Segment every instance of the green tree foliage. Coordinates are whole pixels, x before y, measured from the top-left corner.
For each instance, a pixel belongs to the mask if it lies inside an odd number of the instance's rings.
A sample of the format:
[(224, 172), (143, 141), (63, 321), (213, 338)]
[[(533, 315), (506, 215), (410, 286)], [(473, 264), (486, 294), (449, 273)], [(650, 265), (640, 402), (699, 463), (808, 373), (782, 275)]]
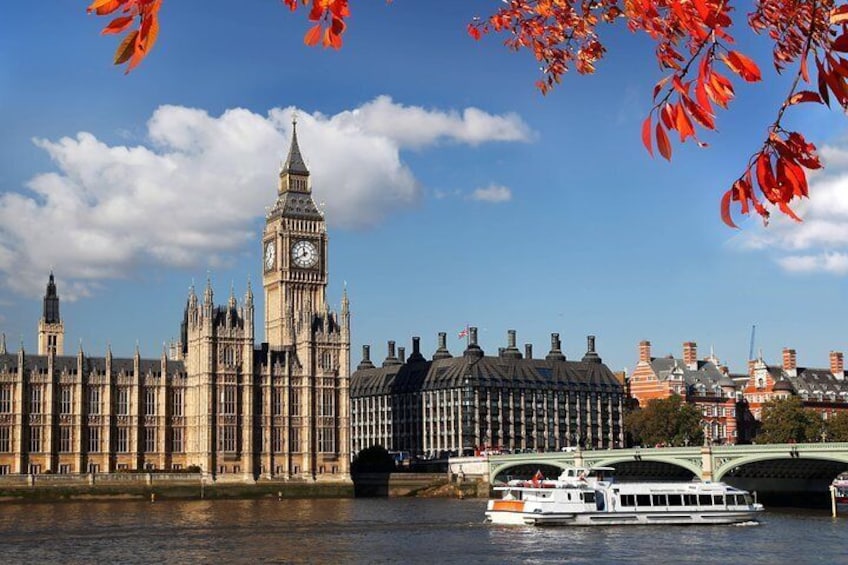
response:
[(844, 411), (840, 411), (833, 417), (827, 420), (827, 440), (837, 442), (848, 442), (848, 412)]
[(395, 463), (393, 458), (383, 446), (379, 445), (374, 445), (362, 450), (354, 457), (351, 468), (352, 472), (367, 473), (372, 472), (376, 473), (383, 472), (391, 472), (395, 470)]
[(756, 443), (776, 443), (809, 442), (821, 441), (821, 435), (825, 428), (823, 421), (815, 411), (804, 408), (802, 400), (794, 395), (787, 398), (771, 400), (763, 406), (760, 429), (755, 438)]
[(704, 435), (701, 426), (701, 412), (696, 406), (688, 404), (677, 394), (665, 399), (656, 399), (649, 401), (645, 407), (631, 411), (625, 418), (625, 426), (634, 444), (650, 446), (661, 444), (673, 446), (698, 445), (703, 442)]

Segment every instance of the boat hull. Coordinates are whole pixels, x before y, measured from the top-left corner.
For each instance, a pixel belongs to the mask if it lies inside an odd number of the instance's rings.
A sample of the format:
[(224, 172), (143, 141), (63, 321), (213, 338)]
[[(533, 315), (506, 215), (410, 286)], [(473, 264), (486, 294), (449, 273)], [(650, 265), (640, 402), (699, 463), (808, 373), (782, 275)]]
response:
[(716, 510), (700, 512), (618, 512), (542, 513), (507, 511), (486, 511), (486, 522), (505, 525), (560, 526), (645, 525), (653, 524), (678, 525), (732, 524), (756, 521), (762, 509), (738, 511), (734, 510), (720, 511)]

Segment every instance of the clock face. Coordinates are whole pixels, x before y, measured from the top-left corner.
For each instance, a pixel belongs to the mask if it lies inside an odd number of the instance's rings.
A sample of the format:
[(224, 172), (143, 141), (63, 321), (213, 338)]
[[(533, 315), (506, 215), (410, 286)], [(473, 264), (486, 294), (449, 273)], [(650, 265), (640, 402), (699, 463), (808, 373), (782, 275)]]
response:
[(274, 267), (276, 254), (275, 243), (274, 241), (271, 241), (266, 244), (265, 248), (264, 261), (266, 271), (270, 270)]
[(310, 268), (315, 266), (318, 261), (318, 250), (314, 243), (306, 240), (302, 240), (295, 243), (292, 247), (292, 260), (295, 265), (302, 268)]

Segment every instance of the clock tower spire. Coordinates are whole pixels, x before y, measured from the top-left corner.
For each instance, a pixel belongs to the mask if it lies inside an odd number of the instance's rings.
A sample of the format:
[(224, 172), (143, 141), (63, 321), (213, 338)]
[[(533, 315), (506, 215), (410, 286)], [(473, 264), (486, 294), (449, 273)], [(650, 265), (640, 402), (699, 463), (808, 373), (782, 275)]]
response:
[(312, 197), (310, 173), (300, 150), (297, 133), (297, 122), (293, 119), (291, 140), (288, 155), (280, 170), (277, 199), (266, 217), (266, 226), (263, 236), (263, 284), (265, 291), (265, 339), (273, 349), (293, 344), (297, 333), (297, 328), (285, 323), (287, 310), (293, 312), (296, 318), (309, 318), (300, 315), (323, 311), (326, 300), (327, 270), (327, 232), (323, 214), (318, 210)]

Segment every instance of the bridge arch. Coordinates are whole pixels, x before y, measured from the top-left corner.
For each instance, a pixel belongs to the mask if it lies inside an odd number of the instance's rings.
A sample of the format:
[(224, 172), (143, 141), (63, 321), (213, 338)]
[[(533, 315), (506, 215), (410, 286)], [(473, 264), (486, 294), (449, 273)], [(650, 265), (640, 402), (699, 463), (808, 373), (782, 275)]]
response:
[(587, 466), (600, 466), (621, 467), (621, 463), (630, 466), (641, 463), (659, 463), (667, 465), (671, 467), (683, 469), (690, 472), (695, 477), (701, 478), (701, 459), (685, 459), (678, 457), (651, 455), (643, 455), (636, 458), (632, 457), (612, 456), (598, 459), (590, 458), (586, 458), (586, 462)]
[(848, 456), (837, 453), (814, 453), (806, 452), (787, 455), (782, 453), (765, 452), (727, 458), (716, 457), (717, 466), (714, 471), (713, 477), (715, 481), (722, 481), (732, 472), (737, 469), (765, 462), (794, 462), (813, 461), (831, 463), (833, 471), (833, 479), (840, 472), (839, 469), (848, 469)]
[[(493, 485), (499, 476), (505, 475), (507, 471), (514, 469), (519, 469), (524, 467), (533, 468), (533, 467), (556, 468), (561, 472), (572, 467), (569, 463), (550, 459), (545, 459), (531, 460), (523, 460), (506, 462), (498, 464), (492, 464), (489, 471), (490, 477), (490, 481)], [(530, 471), (531, 476), (533, 471)]]

